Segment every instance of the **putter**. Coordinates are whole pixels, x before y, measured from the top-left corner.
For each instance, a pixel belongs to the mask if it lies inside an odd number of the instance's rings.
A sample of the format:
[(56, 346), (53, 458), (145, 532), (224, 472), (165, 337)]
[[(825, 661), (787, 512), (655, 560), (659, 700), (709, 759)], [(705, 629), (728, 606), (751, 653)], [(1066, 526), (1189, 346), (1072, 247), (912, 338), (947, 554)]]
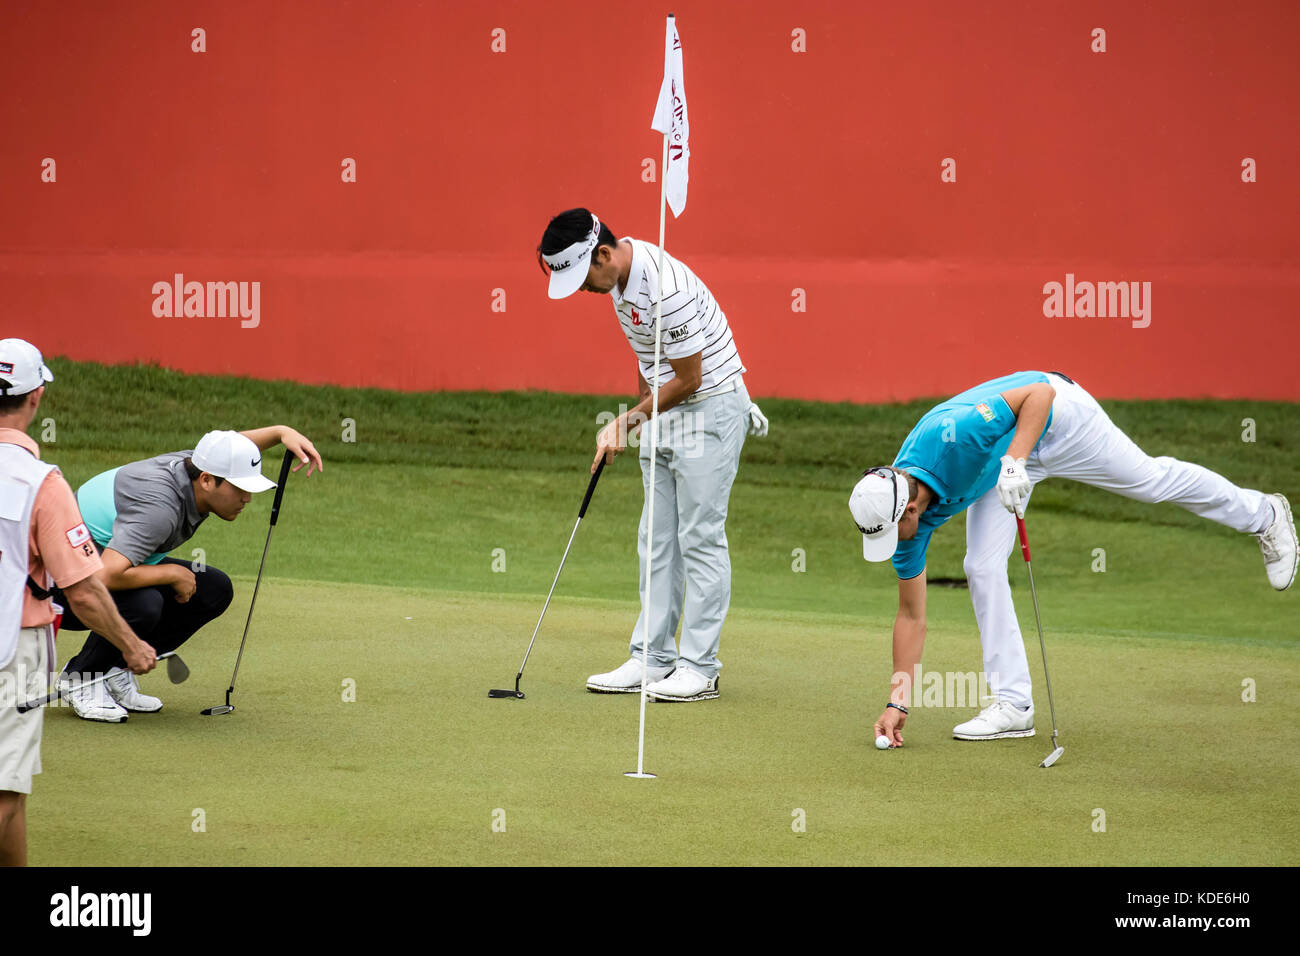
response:
[(224, 703), (202, 710), (201, 714), (207, 716), (228, 714), (234, 710), (231, 698), (234, 691), (237, 675), (248, 634), (273, 530), (277, 522), (280, 507), (294, 454), (286, 448), (281, 467), (271, 511), (269, 528), (250, 606), (230, 685), (226, 693)]
[[(185, 682), (190, 676), (189, 668), (175, 651), (170, 651), (156, 656), (159, 661), (166, 659), (167, 663), (167, 674), (171, 683), (178, 684)], [(43, 697), (18, 705), (16, 709), (21, 714), (53, 702), (61, 698), (64, 693), (64, 689), (60, 687)], [(77, 687), (91, 686), (103, 682), (109, 675), (105, 673), (99, 677), (86, 682), (78, 683)]]
[(1064, 749), (1058, 742), (1058, 733), (1044, 639), (1030, 558), (1030, 553), (1025, 522), (1022, 514), (1017, 512), (1018, 533), (1023, 557), (1027, 568), (1044, 666), (1044, 673), (1049, 695), (1049, 707), (1051, 714), (1053, 728), (1051, 736), (1054, 750), (1039, 764), (1043, 768), (1049, 768), (1063, 755)]
[(489, 689), (488, 698), (501, 699), (524, 699), (525, 695), (519, 687), (525, 667), (564, 565), (580, 524), (585, 515), (597, 483), (605, 464), (603, 456), (591, 477), (574, 526), (541, 613), (517, 675), (514, 689)]

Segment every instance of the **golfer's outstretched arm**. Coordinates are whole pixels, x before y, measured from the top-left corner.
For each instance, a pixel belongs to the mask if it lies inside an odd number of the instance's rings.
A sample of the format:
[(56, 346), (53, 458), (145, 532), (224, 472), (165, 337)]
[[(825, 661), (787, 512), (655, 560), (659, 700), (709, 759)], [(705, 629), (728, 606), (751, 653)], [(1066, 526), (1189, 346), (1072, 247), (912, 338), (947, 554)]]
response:
[[(675, 374), (673, 379), (661, 386), (658, 409), (661, 414), (674, 407), (693, 394), (700, 386), (702, 379), (702, 351), (683, 358), (670, 358), (669, 363)], [(629, 415), (640, 415), (640, 420), (648, 420), (653, 406), (653, 398), (650, 385), (647, 381), (637, 406), (630, 410)]]
[(912, 697), (911, 683), (922, 657), (926, 633), (926, 571), (922, 572), (914, 578), (899, 580), (899, 604), (893, 631), (893, 676), (891, 680), (890, 701), (906, 708)]
[(133, 565), (127, 557), (111, 548), (106, 548), (101, 556), (103, 567), (98, 576), (110, 592), (160, 586), (170, 586), (179, 591), (187, 590), (186, 599), (194, 590), (194, 574), (186, 565), (167, 562), (155, 565), (145, 564)]
[(323, 470), (323, 463), (321, 457), (313, 445), (305, 436), (288, 426), (274, 425), (260, 428), (245, 430), (240, 433), (252, 441), (263, 451), (281, 443), (298, 458), (298, 463), (292, 470), (296, 473), (303, 465), (307, 465), (309, 476), (313, 470)]
[(1047, 383), (1037, 383), (1005, 391), (1002, 396), (1017, 419), (1016, 431), (1006, 454), (1014, 459), (1026, 459), (1039, 440), (1046, 426), (1056, 392), (1054, 387)]
[(906, 720), (905, 710), (912, 699), (912, 683), (921, 659), (926, 629), (925, 591), (926, 574), (924, 570), (917, 577), (899, 580), (899, 605), (893, 631), (893, 673), (888, 704), (877, 719), (873, 729), (874, 736), (887, 738), (891, 746), (903, 746), (902, 730)]
[(154, 648), (139, 638), (121, 616), (111, 595), (97, 575), (93, 574), (63, 589), (64, 596), (79, 620), (101, 635), (122, 652), (127, 666), (134, 673), (141, 674), (152, 670), (156, 663), (156, 654)]
[[(653, 406), (653, 398), (649, 384), (639, 372), (639, 386), (643, 386), (638, 404), (603, 429), (597, 440), (597, 451), (591, 466), (591, 473), (595, 472), (597, 463), (603, 458), (608, 465), (626, 446), (627, 437), (650, 419)], [(660, 414), (676, 406), (699, 388), (702, 378), (702, 352), (679, 359), (668, 359), (676, 377), (661, 386), (658, 407)]]

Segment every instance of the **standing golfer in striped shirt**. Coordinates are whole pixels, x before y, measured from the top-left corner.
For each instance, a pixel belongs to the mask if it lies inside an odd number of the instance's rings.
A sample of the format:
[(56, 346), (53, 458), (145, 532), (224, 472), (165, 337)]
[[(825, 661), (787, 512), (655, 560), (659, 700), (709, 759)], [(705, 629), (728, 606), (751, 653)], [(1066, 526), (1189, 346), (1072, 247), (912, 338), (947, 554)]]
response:
[[(655, 494), (654, 565), (656, 571), (648, 608), (644, 603), (648, 508), (643, 507), (639, 532), (642, 608), (630, 642), (630, 659), (611, 672), (592, 675), (585, 686), (594, 693), (639, 693), (642, 679), (641, 647), (647, 615), (649, 619), (647, 694), (659, 701), (697, 701), (718, 697), (719, 641), (730, 598), (730, 563), (725, 527), (730, 493), (746, 433), (765, 436), (768, 423), (745, 389), (742, 363), (725, 316), (710, 292), (688, 267), (665, 253), (660, 320), (662, 324), (657, 462), (652, 493), (648, 444), (641, 443), (640, 458), (647, 504)], [(550, 274), (549, 297), (560, 300), (579, 290), (611, 296), (617, 319), (638, 361), (639, 403), (600, 431), (592, 471), (603, 456), (608, 464), (628, 444), (628, 436), (650, 417), (655, 343), (654, 300), (659, 287), (658, 246), (630, 237), (619, 239), (587, 209), (570, 209), (551, 220), (538, 247), (539, 264)], [(673, 640), (681, 620), (680, 653)]]

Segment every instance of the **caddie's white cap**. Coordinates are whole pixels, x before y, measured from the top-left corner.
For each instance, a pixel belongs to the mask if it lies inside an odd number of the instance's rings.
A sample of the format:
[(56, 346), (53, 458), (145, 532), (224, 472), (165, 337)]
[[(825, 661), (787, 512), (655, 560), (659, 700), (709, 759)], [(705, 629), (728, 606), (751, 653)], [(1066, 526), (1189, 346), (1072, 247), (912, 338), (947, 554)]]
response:
[(592, 218), (592, 231), (589, 236), (572, 244), (554, 255), (543, 255), (542, 258), (550, 271), (548, 294), (551, 299), (561, 299), (567, 297), (577, 291), (585, 284), (590, 265), (592, 251), (597, 247), (600, 230), (600, 222), (593, 213)]
[(16, 338), (7, 338), (0, 341), (0, 379), (9, 382), (9, 388), (0, 387), (0, 394), (7, 396), (17, 396), (32, 392), (47, 382), (53, 381), (53, 375), (45, 365), (40, 351), (27, 341)]
[(264, 477), (261, 471), (262, 453), (255, 443), (246, 436), (232, 430), (208, 432), (201, 438), (191, 456), (192, 463), (202, 471), (227, 480), (240, 489), (254, 493), (265, 491), (275, 487), (275, 483)]
[(905, 474), (886, 467), (871, 468), (856, 485), (851, 494), (849, 506), (855, 522), (863, 535), (863, 554), (865, 561), (882, 562), (891, 559), (897, 547), (898, 525), (909, 501), (909, 487)]

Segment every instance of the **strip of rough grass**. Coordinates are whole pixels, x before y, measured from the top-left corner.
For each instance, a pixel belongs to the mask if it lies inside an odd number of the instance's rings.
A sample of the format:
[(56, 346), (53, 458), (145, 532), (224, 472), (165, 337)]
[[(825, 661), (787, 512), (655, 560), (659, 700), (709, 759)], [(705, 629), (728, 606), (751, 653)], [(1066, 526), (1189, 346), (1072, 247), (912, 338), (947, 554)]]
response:
[[(526, 392), (406, 393), (183, 374), (152, 366), (113, 366), (53, 360), (58, 380), (48, 391), (43, 413), (56, 418), (60, 442), (80, 450), (99, 450), (115, 456), (191, 446), (209, 428), (288, 422), (310, 435), (338, 462), (539, 471), (580, 472), (590, 460), (600, 412), (615, 411), (630, 397)], [(1300, 457), (1293, 452), (1300, 437), (1300, 405), (1274, 402), (1208, 401), (1106, 402), (1111, 417), (1151, 454), (1186, 458), (1251, 485), (1300, 491)], [(939, 399), (875, 406), (759, 398), (773, 425), (769, 438), (748, 440), (740, 480), (751, 484), (841, 489), (847, 480), (850, 486), (866, 465), (889, 461), (916, 420)], [(1074, 507), (1077, 501), (1107, 503), (1100, 512), (1110, 520), (1152, 520), (1144, 507), (1073, 485), (1054, 494), (1047, 508)], [(1255, 442), (1242, 442), (1244, 419), (1255, 421)], [(354, 442), (342, 441), (345, 418), (355, 422)]]
[[(292, 478), (271, 559), (271, 573), (297, 578), (507, 593), (546, 592), (584, 491), (597, 410), (617, 408), (617, 399), (532, 393), (405, 394), (182, 375), (157, 368), (55, 362), (57, 377), (41, 413), (55, 420), (57, 440), (46, 448), (75, 486), (105, 468), (161, 451), (187, 447), (208, 427), (246, 427), (282, 420), (313, 436), (328, 462), (324, 475)], [(1296, 641), (1292, 596), (1268, 592), (1254, 541), (1170, 506), (1145, 506), (1073, 482), (1048, 480), (1035, 494), (1030, 523), (1048, 628), (1134, 628), (1261, 640)], [(844, 502), (864, 463), (887, 460), (928, 402), (879, 407), (764, 401), (774, 429), (768, 439), (748, 439), (728, 521), (736, 607), (822, 609), (840, 613), (882, 612), (895, 598), (889, 569), (864, 566)], [(1171, 402), (1116, 404), (1111, 413), (1149, 452), (1178, 454), (1265, 490), (1300, 491), (1300, 407), (1277, 403)], [(624, 456), (604, 475), (566, 569), (561, 594), (622, 598), (636, 591), (635, 531), (642, 500), (637, 462)], [(179, 554), (203, 547), (205, 560), (237, 573), (257, 567), (270, 500), (263, 494), (234, 526), (211, 520)], [(964, 521), (959, 517), (934, 536), (929, 563), (931, 577), (963, 577)], [(1089, 597), (1069, 618), (1056, 611), (1055, 597), (1067, 589)], [(1258, 442), (1242, 443), (1240, 422), (1255, 419)], [(932, 601), (965, 603), (964, 594), (934, 590)], [(354, 422), (356, 442), (344, 441), (344, 418)], [(1013, 567), (1013, 584), (1022, 586), (1023, 570)]]

